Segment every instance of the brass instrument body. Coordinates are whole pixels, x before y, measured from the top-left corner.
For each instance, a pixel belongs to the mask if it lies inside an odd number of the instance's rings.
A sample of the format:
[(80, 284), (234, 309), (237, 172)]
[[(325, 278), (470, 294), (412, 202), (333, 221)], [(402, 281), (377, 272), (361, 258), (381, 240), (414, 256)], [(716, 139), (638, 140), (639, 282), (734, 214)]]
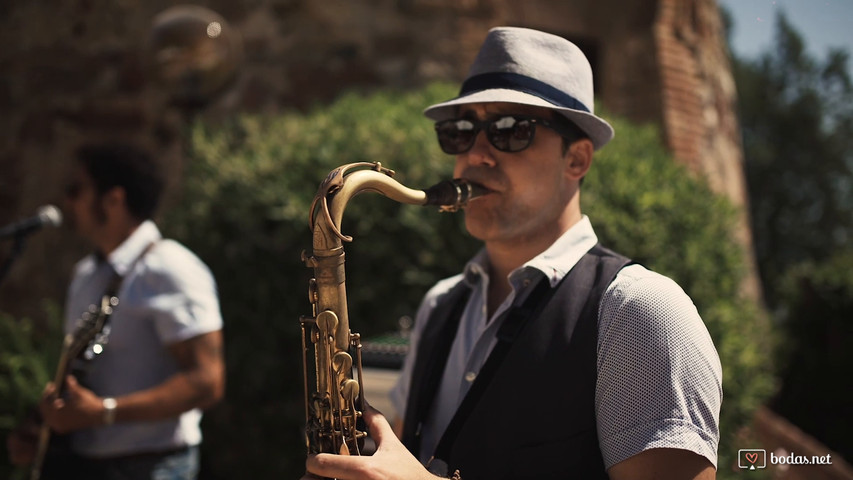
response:
[(347, 164), (333, 170), (321, 184), (312, 204), (309, 223), (313, 233), (312, 251), (310, 255), (302, 254), (306, 266), (313, 269), (314, 276), (309, 283), (309, 300), (312, 306), (312, 317), (301, 317), (306, 419), (306, 434), (309, 453), (360, 454), (362, 441), (368, 435), (361, 419), (364, 405), (360, 334), (351, 332), (346, 300), (344, 243), (353, 239), (341, 233), (340, 225), (347, 203), (357, 194), (367, 191), (379, 193), (400, 203), (439, 206), (442, 211), (454, 211), (466, 204), (469, 199), (486, 192), (481, 187), (459, 180), (445, 181), (424, 191), (407, 188), (392, 178), (393, 172), (376, 163)]

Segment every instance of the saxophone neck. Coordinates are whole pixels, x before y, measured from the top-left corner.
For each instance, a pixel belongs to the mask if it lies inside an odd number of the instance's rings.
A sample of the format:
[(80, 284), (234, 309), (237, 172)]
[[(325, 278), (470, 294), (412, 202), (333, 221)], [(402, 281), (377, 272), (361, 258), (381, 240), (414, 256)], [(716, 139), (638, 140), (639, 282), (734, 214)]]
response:
[(310, 212), (309, 224), (314, 234), (314, 251), (338, 249), (343, 243), (352, 241), (352, 237), (343, 234), (340, 229), (344, 211), (351, 198), (364, 191), (373, 191), (403, 203), (422, 204), (425, 199), (424, 192), (407, 188), (392, 178), (394, 172), (381, 166), (380, 162), (372, 163), (363, 162), (344, 165), (332, 170), (320, 186), (313, 200)]
[[(350, 242), (352, 238), (341, 233), (340, 227), (344, 211), (349, 201), (356, 195), (365, 191), (374, 191), (400, 203), (419, 205), (430, 205), (439, 206), (441, 211), (453, 212), (465, 206), (469, 200), (485, 193), (486, 189), (479, 185), (462, 179), (446, 180), (424, 190), (418, 190), (407, 187), (393, 179), (394, 171), (383, 167), (380, 163), (356, 163), (344, 165), (333, 170), (322, 183), (313, 201), (310, 218), (310, 223), (315, 235), (315, 248), (320, 247), (334, 248), (340, 245), (340, 241)], [(317, 245), (317, 235), (322, 241), (322, 245)], [(331, 242), (324, 240), (328, 236)], [(338, 241), (334, 241), (331, 237), (336, 237)]]

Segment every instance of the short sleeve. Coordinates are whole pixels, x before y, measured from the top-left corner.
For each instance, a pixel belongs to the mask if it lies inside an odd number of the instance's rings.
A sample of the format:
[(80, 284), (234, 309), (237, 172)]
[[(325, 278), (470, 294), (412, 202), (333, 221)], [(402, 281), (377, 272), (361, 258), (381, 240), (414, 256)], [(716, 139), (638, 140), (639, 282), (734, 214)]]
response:
[(215, 280), (207, 266), (191, 252), (176, 242), (165, 240), (148, 255), (152, 258), (147, 262), (146, 284), (157, 293), (150, 297), (148, 306), (153, 312), (154, 327), (159, 338), (166, 344), (174, 343), (223, 328)]
[(605, 293), (600, 306), (597, 361), (598, 375), (595, 400), (599, 439), (606, 468), (650, 448), (674, 448), (688, 450), (703, 456), (716, 466), (719, 437), (719, 414), (722, 397), (722, 377), (720, 361), (709, 334), (691, 300), (674, 281), (637, 265), (624, 268)]

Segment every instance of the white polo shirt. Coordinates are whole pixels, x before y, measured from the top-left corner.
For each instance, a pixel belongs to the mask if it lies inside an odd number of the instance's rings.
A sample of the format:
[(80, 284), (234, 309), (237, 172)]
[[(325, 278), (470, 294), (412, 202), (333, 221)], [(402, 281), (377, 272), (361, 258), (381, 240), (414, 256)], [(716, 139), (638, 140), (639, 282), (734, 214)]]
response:
[[(117, 296), (120, 302), (109, 320), (110, 332), (103, 353), (86, 363), (83, 384), (102, 397), (117, 397), (156, 386), (178, 371), (177, 365), (166, 348), (170, 344), (222, 329), (222, 322), (215, 282), (209, 269), (190, 251), (175, 241), (163, 240), (154, 222), (145, 221), (107, 259), (98, 259), (93, 253), (76, 264), (66, 300), (66, 333), (74, 329), (81, 314), (92, 304), (98, 304), (114, 272), (126, 275)], [(93, 457), (103, 457), (168, 450), (178, 447), (197, 445), (202, 440), (199, 425), (202, 413), (196, 408), (175, 418), (150, 422), (127, 422), (76, 432), (71, 439), (75, 453)], [(153, 241), (155, 245), (134, 265), (135, 260)]]

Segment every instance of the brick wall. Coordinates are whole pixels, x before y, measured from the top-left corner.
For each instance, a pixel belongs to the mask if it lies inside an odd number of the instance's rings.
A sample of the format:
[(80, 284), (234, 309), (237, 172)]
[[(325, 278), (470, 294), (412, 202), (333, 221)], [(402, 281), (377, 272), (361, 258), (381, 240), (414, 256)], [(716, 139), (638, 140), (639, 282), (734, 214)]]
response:
[[(598, 97), (609, 110), (640, 122), (653, 122), (663, 126), (665, 139), (676, 156), (739, 204), (745, 203), (737, 122), (734, 116), (735, 94), (715, 0), (589, 0), (574, 2), (555, 0), (336, 0), (321, 2), (302, 0), (207, 1), (198, 3), (221, 15), (243, 46), (235, 78), (222, 92), (211, 93), (201, 109), (176, 108), (173, 85), (163, 84), (152, 65), (150, 40), (155, 16), (175, 4), (164, 0), (73, 0), (68, 2), (15, 0), (0, 3), (0, 155), (0, 225), (32, 214), (39, 205), (59, 202), (72, 148), (83, 142), (111, 138), (133, 138), (154, 150), (168, 167), (175, 185), (179, 183), (182, 161), (182, 133), (191, 115), (219, 118), (239, 111), (274, 112), (289, 108), (304, 108), (330, 100), (347, 88), (412, 87), (434, 79), (461, 81), (488, 28), (499, 24), (540, 28), (573, 40), (589, 55), (595, 72)], [(62, 229), (31, 236), (21, 259), (0, 288), (0, 305), (3, 310), (38, 314), (40, 297), (62, 298), (71, 263), (83, 253), (83, 247)], [(749, 248), (750, 234), (744, 221), (740, 239)], [(5, 257), (9, 246), (0, 244), (0, 258)], [(226, 29), (221, 39), (231, 38)]]
[(658, 57), (660, 76), (662, 119), (667, 143), (675, 156), (697, 174), (706, 177), (713, 190), (725, 195), (742, 210), (739, 219), (738, 239), (746, 251), (748, 268), (751, 273), (744, 282), (743, 293), (751, 298), (760, 299), (760, 288), (754, 256), (748, 212), (748, 199), (743, 168), (743, 154), (736, 112), (736, 92), (726, 45), (724, 28), (715, 0), (659, 0), (658, 16), (653, 27)]

